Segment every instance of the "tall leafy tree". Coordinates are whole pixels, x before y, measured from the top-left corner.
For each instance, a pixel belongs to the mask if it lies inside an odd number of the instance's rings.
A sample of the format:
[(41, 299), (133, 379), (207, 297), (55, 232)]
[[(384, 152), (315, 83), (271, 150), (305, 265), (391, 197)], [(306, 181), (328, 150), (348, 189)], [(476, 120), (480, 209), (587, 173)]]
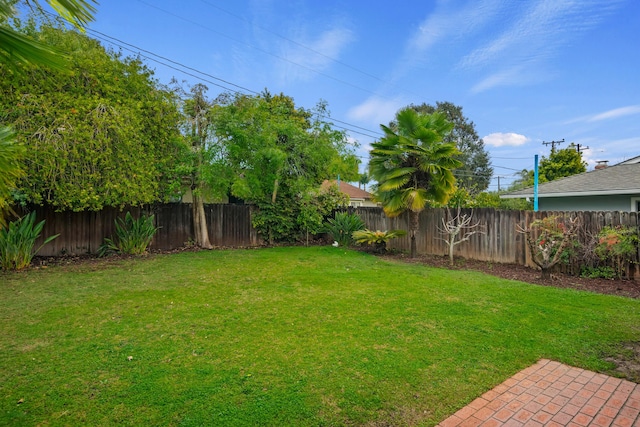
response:
[(486, 190), (489, 186), (493, 171), (488, 153), (485, 148), (484, 142), (479, 136), (476, 131), (474, 122), (469, 120), (463, 113), (462, 107), (449, 102), (436, 102), (435, 106), (426, 103), (409, 106), (415, 111), (426, 114), (437, 112), (443, 113), (449, 122), (453, 123), (453, 128), (444, 138), (444, 142), (455, 144), (460, 152), (456, 157), (463, 165), (454, 171), (459, 186), (463, 187), (473, 194)]
[(563, 149), (553, 150), (549, 155), (549, 157), (543, 157), (540, 162), (539, 169), (539, 173), (543, 176), (546, 181), (552, 181), (561, 178), (585, 172), (587, 164), (582, 159), (581, 153), (576, 150), (574, 146)]
[[(577, 151), (573, 144), (566, 148), (551, 151), (548, 157), (543, 156), (540, 160), (538, 168), (538, 182), (542, 183), (581, 173), (586, 172), (587, 163), (582, 160), (581, 153)], [(509, 192), (533, 186), (534, 184), (534, 171), (525, 169), (519, 172), (519, 178), (515, 180), (509, 188)]]
[[(0, 0), (0, 65), (15, 72), (20, 72), (19, 64), (43, 64), (60, 68), (64, 68), (65, 64), (64, 58), (50, 46), (37, 42), (21, 33), (9, 25), (11, 20), (17, 15), (16, 5), (32, 5), (42, 16), (42, 9), (40, 3), (36, 0), (30, 2), (13, 0)], [(17, 180), (25, 174), (20, 161), (24, 149), (15, 142), (12, 129), (0, 121), (0, 229), (5, 225), (5, 213), (10, 210), (10, 204), (11, 192), (17, 187)], [(48, 2), (58, 14), (72, 23), (79, 29), (93, 19), (94, 8), (91, 1), (79, 0), (52, 0)]]
[(297, 216), (301, 199), (312, 190), (318, 188), (323, 180), (339, 176), (346, 180), (355, 180), (358, 176), (358, 162), (349, 145), (343, 132), (336, 131), (322, 117), (327, 117), (326, 103), (322, 102), (312, 111), (297, 107), (292, 98), (282, 94), (273, 95), (266, 91), (257, 96), (239, 95), (229, 99), (225, 104), (215, 107), (213, 123), (217, 137), (221, 140), (228, 163), (234, 172), (230, 182), (230, 191), (235, 196), (256, 204), (261, 210), (255, 217), (255, 223), (266, 239), (272, 241), (290, 238), (295, 232)]
[(455, 188), (456, 179), (452, 171), (461, 166), (461, 162), (455, 158), (459, 152), (455, 145), (444, 141), (447, 134), (452, 130), (453, 126), (442, 113), (422, 114), (411, 108), (406, 108), (397, 113), (394, 128), (381, 125), (385, 136), (371, 146), (369, 168), (370, 174), (378, 183), (375, 195), (376, 200), (381, 203), (386, 214), (392, 218), (406, 211), (410, 213), (411, 257), (416, 257), (416, 236), (419, 226), (419, 213), (431, 202), (446, 203)]
[(179, 183), (175, 160), (181, 157), (183, 143), (179, 130), (180, 115), (172, 92), (160, 88), (151, 71), (137, 59), (127, 58), (105, 50), (98, 42), (76, 32), (45, 25), (39, 28), (29, 25), (22, 29), (29, 37), (64, 52), (68, 58), (66, 70), (21, 63), (19, 74), (0, 63), (0, 121), (13, 127), (18, 142), (27, 148), (24, 160), (26, 175), (19, 183), (19, 190), (23, 198), (32, 203), (52, 205), (60, 210), (99, 210), (106, 206), (138, 205), (168, 198)]
[(230, 182), (229, 170), (223, 142), (216, 136), (213, 122), (215, 105), (227, 99), (226, 95), (214, 101), (209, 100), (206, 95), (208, 88), (202, 84), (197, 84), (190, 88), (190, 94), (184, 94), (183, 112), (185, 120), (184, 125), (184, 133), (190, 149), (188, 159), (185, 165), (184, 175), (187, 179), (192, 196), (192, 214), (196, 245), (206, 249), (212, 249), (209, 237), (207, 219), (204, 207), (204, 202), (207, 197), (222, 198), (228, 194)]

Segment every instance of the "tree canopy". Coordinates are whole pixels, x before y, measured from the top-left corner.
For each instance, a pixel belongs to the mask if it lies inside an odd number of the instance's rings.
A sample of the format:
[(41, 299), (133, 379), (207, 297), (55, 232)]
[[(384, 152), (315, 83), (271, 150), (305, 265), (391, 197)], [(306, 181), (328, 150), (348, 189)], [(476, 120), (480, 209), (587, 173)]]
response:
[[(538, 170), (538, 182), (542, 183), (577, 174), (585, 172), (587, 164), (582, 159), (581, 154), (572, 143), (569, 147), (551, 151), (548, 157), (543, 156), (539, 161)], [(534, 171), (525, 169), (520, 172), (520, 177), (509, 186), (509, 191), (513, 191), (533, 186), (534, 184)]]
[(99, 210), (105, 206), (138, 205), (169, 197), (179, 184), (175, 163), (183, 149), (179, 126), (180, 116), (173, 94), (160, 88), (151, 71), (137, 59), (121, 57), (118, 53), (108, 52), (96, 41), (76, 32), (45, 25), (39, 28), (29, 25), (22, 29), (27, 35), (43, 44), (52, 46), (68, 55), (67, 69), (60, 69), (21, 63), (19, 74), (0, 63), (0, 120), (15, 129), (17, 141), (27, 148), (24, 160), (26, 175), (19, 183), (19, 193), (24, 200), (38, 204), (47, 203), (61, 210)]
[[(63, 57), (49, 46), (38, 42), (23, 34), (10, 25), (11, 21), (15, 20), (17, 12), (16, 6), (26, 4), (36, 9), (39, 14), (43, 16), (43, 11), (38, 0), (27, 1), (9, 0), (0, 0), (0, 65), (14, 72), (20, 73), (19, 64), (46, 64), (59, 68), (64, 68), (65, 62)], [(25, 173), (21, 163), (24, 147), (16, 143), (12, 129), (5, 125), (4, 121), (0, 116), (0, 181), (0, 229), (6, 224), (5, 213), (11, 211), (12, 198), (11, 194), (16, 189), (18, 180)], [(66, 19), (79, 29), (92, 20), (95, 10), (92, 5), (93, 1), (79, 0), (50, 0), (48, 2), (58, 14)]]
[(489, 186), (493, 171), (488, 153), (484, 146), (484, 142), (479, 136), (476, 131), (474, 122), (469, 120), (463, 113), (462, 107), (449, 102), (436, 102), (435, 106), (428, 104), (413, 105), (408, 106), (421, 114), (431, 114), (437, 112), (443, 113), (448, 121), (454, 125), (451, 131), (442, 140), (447, 143), (454, 143), (460, 152), (455, 157), (463, 164), (454, 171), (459, 186), (474, 194), (486, 190)]
[(453, 127), (442, 113), (423, 114), (410, 107), (397, 112), (394, 128), (381, 125), (385, 136), (371, 146), (369, 167), (370, 175), (379, 182), (374, 195), (376, 201), (381, 203), (386, 214), (391, 217), (396, 216), (408, 210), (411, 217), (411, 257), (416, 255), (416, 235), (419, 225), (419, 214), (428, 203), (446, 203), (455, 189), (455, 177), (451, 171), (461, 166), (461, 162), (454, 157), (459, 153), (454, 143), (448, 143), (443, 140)]
[(212, 123), (218, 143), (224, 153), (226, 167), (233, 171), (229, 176), (230, 194), (255, 204), (260, 208), (254, 223), (265, 237), (271, 241), (289, 237), (294, 234), (303, 201), (307, 194), (320, 187), (323, 180), (335, 178), (339, 175), (345, 180), (354, 180), (358, 178), (358, 162), (344, 133), (334, 129), (322, 118), (328, 115), (326, 102), (320, 102), (313, 111), (296, 106), (293, 99), (283, 94), (275, 95), (265, 91), (257, 96), (243, 95), (229, 96), (213, 107)]

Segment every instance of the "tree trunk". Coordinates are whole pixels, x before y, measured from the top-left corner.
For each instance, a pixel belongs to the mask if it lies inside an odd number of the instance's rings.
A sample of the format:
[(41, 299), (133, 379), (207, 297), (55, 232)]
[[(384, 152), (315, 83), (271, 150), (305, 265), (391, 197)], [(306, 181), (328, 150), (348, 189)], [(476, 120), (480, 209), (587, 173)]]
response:
[(416, 233), (418, 233), (419, 225), (419, 212), (410, 211), (410, 217), (411, 239), (411, 243), (410, 258), (415, 258), (417, 255)]
[(454, 264), (454, 237), (453, 236), (449, 242), (449, 260), (450, 266), (453, 266)]
[(271, 201), (272, 204), (275, 204), (278, 190), (279, 184), (279, 180), (276, 178), (274, 182), (274, 184)]
[(547, 268), (543, 268), (541, 271), (541, 279), (544, 280), (549, 280), (551, 279), (551, 275), (552, 269), (551, 267)]
[(203, 200), (201, 196), (194, 193), (193, 194), (192, 213), (194, 226), (195, 245), (204, 249), (212, 249), (213, 247), (211, 243), (210, 243), (206, 218)]

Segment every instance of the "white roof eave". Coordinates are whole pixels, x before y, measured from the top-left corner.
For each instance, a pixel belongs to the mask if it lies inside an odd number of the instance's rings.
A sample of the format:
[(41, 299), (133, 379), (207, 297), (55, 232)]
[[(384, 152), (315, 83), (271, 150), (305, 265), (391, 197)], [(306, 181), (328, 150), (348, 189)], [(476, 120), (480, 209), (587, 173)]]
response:
[[(544, 193), (539, 193), (537, 197), (541, 198), (564, 197), (575, 197), (596, 196), (617, 195), (636, 194), (640, 194), (640, 188), (638, 189), (612, 190), (586, 191), (570, 192)], [(500, 198), (525, 198), (534, 196), (533, 192), (530, 193), (517, 195), (501, 195)]]

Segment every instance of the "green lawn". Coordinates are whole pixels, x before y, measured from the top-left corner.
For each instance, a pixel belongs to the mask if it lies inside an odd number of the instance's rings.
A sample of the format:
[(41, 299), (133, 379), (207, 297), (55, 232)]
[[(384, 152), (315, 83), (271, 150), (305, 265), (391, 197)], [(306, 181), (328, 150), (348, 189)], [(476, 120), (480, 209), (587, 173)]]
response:
[(0, 276), (0, 326), (0, 425), (101, 425), (252, 426), (433, 425), (515, 373), (543, 357), (601, 372), (612, 367), (602, 360), (604, 352), (623, 341), (640, 340), (640, 301), (519, 283), (467, 271), (451, 271), (387, 262), (366, 254), (330, 247), (189, 252), (95, 265), (53, 267)]

